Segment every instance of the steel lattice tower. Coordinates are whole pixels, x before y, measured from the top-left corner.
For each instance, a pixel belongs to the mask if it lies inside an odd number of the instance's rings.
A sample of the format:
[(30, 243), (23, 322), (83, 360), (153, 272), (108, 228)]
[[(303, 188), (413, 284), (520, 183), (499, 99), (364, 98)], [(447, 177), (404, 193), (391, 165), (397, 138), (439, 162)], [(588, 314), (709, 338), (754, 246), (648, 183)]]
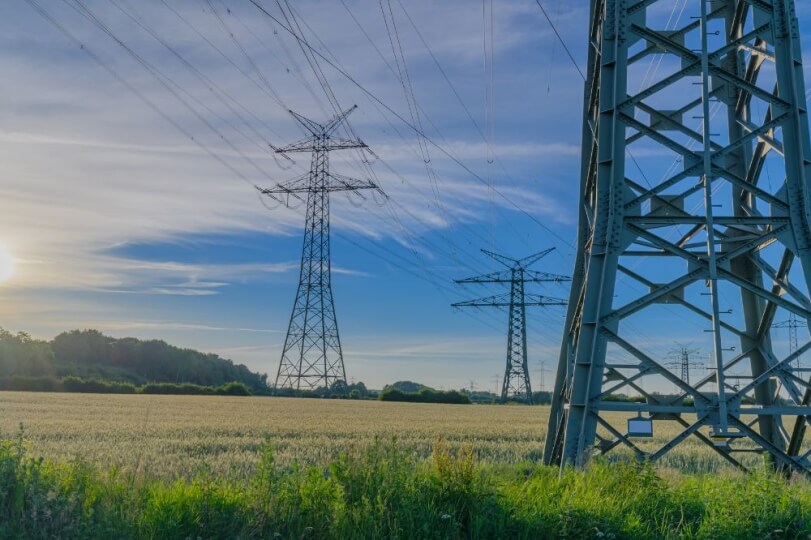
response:
[(677, 369), (680, 373), (681, 380), (689, 384), (690, 382), (690, 372), (691, 368), (701, 367), (700, 363), (690, 361), (690, 356), (699, 352), (698, 349), (690, 349), (685, 346), (682, 346), (674, 353), (678, 360), (665, 364), (669, 367)]
[[(804, 441), (811, 393), (808, 377), (792, 366), (792, 360), (811, 347), (807, 341), (787, 357), (776, 357), (769, 333), (775, 317), (793, 313), (802, 321), (811, 318), (808, 293), (811, 280), (811, 151), (799, 32), (793, 0), (693, 0), (670, 28), (652, 28), (647, 19), (670, 9), (669, 0), (592, 0), (590, 14), (587, 78), (585, 90), (577, 255), (544, 455), (545, 463), (581, 466), (593, 455), (624, 447), (641, 460), (656, 461), (689, 437), (696, 437), (734, 465), (745, 468), (753, 452), (765, 455), (775, 467), (808, 475), (811, 467)], [(704, 336), (714, 365), (707, 377), (689, 383), (666, 369), (656, 358), (653, 342), (668, 329), (662, 320)], [(652, 425), (667, 421), (682, 426), (679, 434), (664, 445), (633, 438), (632, 423), (621, 425), (611, 411), (626, 412)], [(642, 394), (648, 403), (612, 403), (603, 399), (611, 392)], [(665, 402), (647, 389), (676, 384), (682, 396)], [(727, 379), (744, 381), (737, 389)]]
[(261, 193), (287, 205), (293, 201), (302, 201), (302, 195), (306, 194), (306, 220), (298, 288), (274, 388), (293, 388), (297, 390), (313, 390), (323, 387), (325, 391), (343, 393), (346, 388), (346, 377), (331, 285), (329, 194), (335, 191), (355, 192), (367, 189), (380, 189), (372, 181), (355, 179), (329, 172), (329, 151), (367, 147), (360, 139), (344, 139), (333, 134), (357, 106), (353, 107), (334, 117), (327, 123), (322, 125), (289, 111), (309, 134), (307, 138), (275, 151), (279, 153), (308, 152), (312, 154), (310, 171), (301, 176), (267, 189), (258, 189)]
[[(798, 332), (799, 328), (807, 328), (808, 326), (807, 321), (797, 319), (795, 314), (792, 311), (788, 320), (783, 321), (773, 324), (771, 328), (788, 328), (789, 334), (789, 345), (788, 349), (790, 354), (799, 349), (799, 336)], [(801, 358), (799, 355), (796, 359), (798, 368), (800, 365)]]
[(522, 259), (517, 260), (485, 250), (480, 250), (508, 268), (504, 270), (455, 281), (460, 284), (479, 283), (510, 283), (510, 293), (487, 297), (453, 304), (452, 307), (508, 307), (508, 332), (506, 366), (502, 385), (501, 402), (513, 397), (532, 404), (532, 395), (527, 358), (526, 319), (526, 306), (565, 306), (566, 302), (560, 299), (525, 293), (524, 286), (526, 282), (558, 282), (569, 281), (570, 277), (531, 270), (527, 268), (551, 252), (552, 248)]

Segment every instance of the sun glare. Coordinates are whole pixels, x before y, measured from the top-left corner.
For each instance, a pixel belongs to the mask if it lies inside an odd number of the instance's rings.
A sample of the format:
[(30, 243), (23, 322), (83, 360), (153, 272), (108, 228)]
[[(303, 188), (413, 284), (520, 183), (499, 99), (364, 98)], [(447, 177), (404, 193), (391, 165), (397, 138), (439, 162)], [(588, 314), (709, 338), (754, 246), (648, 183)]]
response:
[(14, 274), (14, 260), (11, 254), (5, 246), (0, 245), (0, 284), (4, 283), (12, 278)]

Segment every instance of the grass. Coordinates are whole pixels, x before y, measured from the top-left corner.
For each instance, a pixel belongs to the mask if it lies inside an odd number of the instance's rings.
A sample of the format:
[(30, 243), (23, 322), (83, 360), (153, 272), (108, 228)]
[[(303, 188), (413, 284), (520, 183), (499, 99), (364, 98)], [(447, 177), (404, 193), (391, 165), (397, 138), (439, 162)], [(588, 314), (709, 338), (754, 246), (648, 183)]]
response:
[(440, 440), (434, 444), (431, 459), (423, 460), (403, 444), (374, 442), (362, 449), (349, 450), (325, 466), (278, 463), (271, 446), (262, 449), (254, 475), (244, 478), (213, 477), (203, 473), (191, 480), (148, 479), (115, 471), (102, 472), (80, 462), (58, 463), (28, 457), (21, 441), (7, 440), (0, 445), (0, 537), (7, 538), (401, 538), (604, 538), (804, 538), (811, 534), (811, 490), (806, 482), (790, 483), (770, 475), (699, 475), (667, 480), (651, 468), (627, 464), (596, 463), (586, 472), (566, 471), (563, 475), (544, 466), (480, 464), (470, 449), (455, 452)]
[[(811, 483), (796, 478), (790, 482), (762, 471), (747, 477), (722, 465), (709, 449), (698, 443), (683, 444), (660, 465), (641, 467), (629, 462), (594, 461), (587, 472), (560, 471), (537, 464), (548, 410), (542, 407), (502, 406), (463, 406), (303, 399), (176, 396), (0, 393), (0, 538), (664, 538), (811, 538)], [(663, 423), (651, 444), (661, 444), (679, 431)]]
[[(293, 463), (324, 466), (350, 447), (362, 448), (376, 439), (386, 441), (396, 439), (410, 447), (418, 459), (428, 459), (435, 439), (440, 436), (453, 452), (470, 446), (478, 463), (516, 465), (540, 460), (548, 415), (548, 407), (500, 406), (462, 406), (365, 401), (248, 397), (73, 394), (54, 393), (0, 392), (0, 432), (14, 433), (22, 422), (32, 454), (56, 461), (80, 460), (103, 470), (116, 470), (160, 479), (193, 478), (201, 473), (245, 479), (255, 473), (261, 447), (267, 440), (275, 449), (277, 462), (282, 465)], [(729, 468), (713, 451), (700, 442), (690, 438), (666, 456), (659, 466), (689, 473), (719, 472)], [(660, 446), (681, 430), (673, 423), (661, 422), (656, 424), (656, 438), (636, 441), (644, 448)], [(756, 454), (747, 459), (758, 461)], [(618, 416), (617, 425), (625, 421)], [(616, 451), (611, 456), (624, 456)]]

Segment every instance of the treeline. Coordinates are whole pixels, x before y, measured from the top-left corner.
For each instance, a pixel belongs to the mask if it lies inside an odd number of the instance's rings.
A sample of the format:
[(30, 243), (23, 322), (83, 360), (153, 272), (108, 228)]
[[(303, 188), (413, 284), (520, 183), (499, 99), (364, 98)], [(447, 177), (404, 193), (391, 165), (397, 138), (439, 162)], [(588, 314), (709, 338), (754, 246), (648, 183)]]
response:
[(373, 399), (377, 396), (377, 392), (372, 390), (367, 389), (366, 385), (362, 382), (348, 384), (340, 380), (328, 387), (320, 387), (312, 389), (277, 388), (271, 391), (273, 396), (282, 397), (323, 398)]
[[(396, 382), (390, 385), (385, 386), (383, 391), (378, 395), (378, 400), (387, 401), (422, 402), (435, 403), (466, 404), (470, 403), (479, 404), (492, 404), (501, 403), (501, 396), (492, 392), (480, 390), (471, 391), (465, 388), (459, 390), (439, 391), (414, 381), (405, 380)], [(551, 393), (546, 391), (533, 392), (533, 405), (546, 405), (551, 403)], [(525, 400), (516, 398), (507, 400), (511, 402), (526, 404)]]
[(378, 399), (382, 401), (412, 402), (421, 403), (465, 404), (471, 404), (470, 397), (454, 390), (446, 391), (440, 391), (427, 387), (422, 387), (416, 392), (406, 392), (391, 386), (389, 386), (379, 393)]
[(0, 391), (66, 392), (86, 393), (123, 394), (156, 394), (179, 395), (218, 395), (247, 396), (252, 395), (250, 388), (243, 383), (231, 382), (218, 386), (205, 386), (189, 383), (148, 383), (141, 385), (136, 385), (126, 382), (83, 378), (70, 376), (60, 378), (48, 376), (28, 376), (15, 375), (7, 377), (0, 377)]
[(254, 373), (245, 366), (212, 354), (176, 347), (159, 340), (141, 340), (133, 338), (112, 338), (94, 330), (75, 330), (60, 334), (50, 341), (37, 340), (22, 332), (15, 334), (0, 328), (0, 378), (18, 377), (51, 378), (57, 382), (69, 377), (113, 383), (128, 383), (134, 387), (143, 387), (156, 383), (167, 383), (180, 386), (187, 384), (203, 387), (219, 387), (231, 382), (241, 383), (254, 394), (268, 394), (267, 375)]

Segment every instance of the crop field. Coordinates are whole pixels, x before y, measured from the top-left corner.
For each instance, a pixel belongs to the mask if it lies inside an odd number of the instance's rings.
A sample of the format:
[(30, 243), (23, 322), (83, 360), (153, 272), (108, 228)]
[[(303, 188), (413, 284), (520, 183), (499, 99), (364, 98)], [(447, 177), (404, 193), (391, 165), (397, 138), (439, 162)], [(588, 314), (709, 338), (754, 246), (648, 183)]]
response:
[[(247, 477), (253, 474), (260, 451), (267, 442), (274, 451), (277, 463), (287, 465), (295, 461), (309, 465), (329, 463), (348, 449), (362, 449), (376, 439), (384, 443), (394, 441), (419, 459), (428, 458), (438, 438), (452, 450), (470, 448), (478, 462), (488, 464), (516, 464), (540, 461), (548, 414), (547, 407), (419, 404), (367, 401), (247, 397), (183, 396), (0, 392), (0, 429), (5, 436), (14, 436), (21, 428), (31, 454), (61, 461), (80, 460), (104, 470), (114, 469), (157, 478), (191, 478), (201, 472), (232, 478)], [(728, 467), (704, 443), (688, 441), (667, 455), (659, 466), (681, 472), (709, 472)], [(663, 444), (679, 431), (673, 423), (659, 423), (654, 440), (640, 442), (641, 447)], [(629, 456), (620, 449), (611, 456)]]
[(170, 477), (191, 477), (203, 470), (230, 477), (252, 474), (260, 450), (266, 441), (272, 446), (280, 463), (287, 464), (295, 460), (308, 464), (326, 463), (351, 447), (364, 447), (376, 438), (384, 442), (396, 440), (422, 457), (430, 456), (433, 444), (439, 436), (452, 448), (471, 445), (479, 459), (489, 462), (518, 462), (539, 459), (547, 420), (547, 408), (439, 405), (362, 401), (251, 397), (115, 395), (51, 393), (0, 392), (0, 429), (6, 436), (16, 434), (21, 423), (32, 454), (63, 461), (78, 458), (103, 469), (136, 470), (149, 476)]
[[(729, 469), (703, 443), (687, 442), (654, 467), (638, 467), (631, 463), (594, 462), (586, 472), (565, 471), (538, 465), (548, 411), (545, 407), (442, 405), (365, 401), (203, 396), (124, 395), (0, 392), (0, 537), (29, 538), (569, 538), (807, 538), (811, 533), (811, 489), (804, 479), (790, 481), (761, 470), (750, 476)], [(662, 423), (650, 445), (660, 444), (677, 433), (678, 427)]]

